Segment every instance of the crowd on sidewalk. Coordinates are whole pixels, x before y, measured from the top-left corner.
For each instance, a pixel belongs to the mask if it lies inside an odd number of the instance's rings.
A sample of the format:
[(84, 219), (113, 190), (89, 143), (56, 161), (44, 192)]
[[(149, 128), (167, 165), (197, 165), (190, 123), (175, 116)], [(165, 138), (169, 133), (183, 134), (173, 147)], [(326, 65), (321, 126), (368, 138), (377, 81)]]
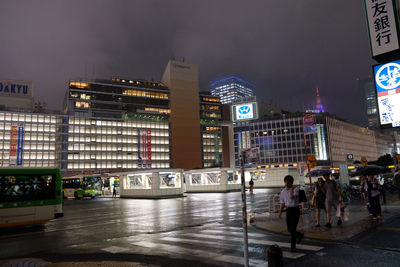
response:
[[(346, 204), (343, 199), (341, 182), (332, 179), (330, 173), (325, 173), (319, 178), (315, 184), (312, 200), (312, 204), (316, 209), (315, 227), (321, 227), (321, 211), (325, 212), (326, 218), (325, 228), (331, 228), (333, 223), (333, 217), (337, 217), (336, 224), (341, 225), (347, 218), (345, 211)], [(281, 218), (282, 211), (286, 208), (286, 220), (287, 228), (291, 236), (291, 247), (292, 251), (296, 251), (296, 244), (300, 244), (304, 234), (297, 231), (297, 227), (302, 210), (301, 202), (306, 202), (303, 196), (304, 192), (298, 187), (293, 185), (294, 178), (289, 175), (284, 177), (285, 188), (280, 192), (280, 208), (278, 217)], [(367, 202), (367, 207), (366, 211), (371, 215), (373, 220), (382, 218), (381, 205), (381, 197), (384, 205), (386, 202), (386, 196), (383, 185), (383, 180), (380, 176), (369, 174), (361, 178), (360, 193)], [(393, 180), (396, 187), (397, 187), (399, 199), (400, 199), (400, 169), (397, 169)]]

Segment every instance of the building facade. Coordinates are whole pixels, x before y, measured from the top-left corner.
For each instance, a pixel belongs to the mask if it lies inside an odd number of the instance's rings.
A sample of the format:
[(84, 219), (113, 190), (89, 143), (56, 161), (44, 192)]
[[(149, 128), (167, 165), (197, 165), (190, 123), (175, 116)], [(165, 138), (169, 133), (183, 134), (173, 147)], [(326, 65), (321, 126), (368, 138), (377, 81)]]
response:
[(254, 86), (249, 82), (238, 76), (234, 75), (229, 76), (218, 79), (211, 83), (210, 88), (211, 94), (220, 98), (222, 104), (227, 104), (231, 103), (236, 100), (241, 98), (254, 96)]
[(238, 152), (244, 148), (249, 148), (255, 146), (260, 148), (260, 165), (270, 165), (293, 166), (299, 162), (304, 162), (306, 157), (305, 148), (307, 148), (307, 154), (315, 156), (319, 165), (324, 166), (339, 167), (339, 165), (347, 163), (347, 154), (353, 154), (354, 158), (359, 160), (363, 156), (370, 160), (375, 160), (380, 156), (388, 153), (392, 153), (394, 148), (392, 136), (386, 135), (333, 118), (321, 114), (316, 116), (316, 131), (312, 134), (303, 135), (303, 117), (297, 115), (282, 117), (279, 119), (234, 124), (235, 165), (239, 166)]
[(16, 166), (27, 167), (60, 167), (60, 158), (61, 142), (59, 128), (61, 122), (61, 118), (55, 115), (43, 114), (21, 113), (0, 111), (0, 167)]
[(201, 92), (199, 96), (200, 102), (200, 113), (201, 135), (202, 168), (217, 167), (222, 167), (224, 159), (222, 154), (223, 150), (222, 146), (222, 128), (221, 124), (222, 120), (222, 106), (219, 98), (213, 96), (208, 92)]
[(10, 166), (33, 167), (57, 167), (62, 169), (63, 173), (67, 175), (85, 172), (101, 172), (117, 170), (160, 168), (167, 168), (171, 167), (169, 121), (123, 120), (100, 119), (60, 115), (0, 112), (0, 153), (1, 157), (0, 166), (5, 167)]
[(168, 117), (170, 113), (169, 98), (169, 91), (167, 87), (160, 83), (140, 80), (132, 80), (116, 78), (109, 80), (103, 80), (99, 79), (91, 80), (75, 80), (69, 82), (69, 86), (64, 99), (64, 114), (80, 117), (108, 118), (115, 119), (124, 119), (127, 117), (135, 117), (140, 118), (150, 114)]
[(367, 118), (367, 127), (370, 129), (379, 129), (379, 117), (378, 110), (377, 95), (375, 85), (373, 79), (369, 78), (365, 78), (367, 79), (361, 79), (358, 81), (359, 87), (360, 90), (363, 95), (365, 101), (365, 105)]
[[(215, 166), (223, 166), (229, 155), (223, 155), (223, 146), (228, 146), (233, 137), (225, 130), (226, 137), (223, 141), (222, 110), (220, 99), (209, 94), (199, 94), (198, 69), (195, 64), (175, 61), (169, 61), (162, 78), (162, 83), (139, 80), (113, 78), (109, 80), (99, 79), (77, 79), (69, 81), (64, 100), (62, 113), (56, 114), (32, 113), (33, 110), (5, 110), (0, 112), (0, 166), (47, 167), (60, 167), (65, 175), (99, 173), (146, 168), (176, 168), (191, 169)], [(12, 89), (9, 85), (7, 92)], [(19, 87), (13, 85), (14, 90)]]
[(167, 65), (162, 78), (162, 83), (169, 87), (170, 93), (171, 114), (170, 118), (171, 126), (172, 161), (173, 168), (192, 169), (202, 167), (201, 138), (200, 121), (199, 98), (198, 66), (194, 64), (170, 60)]

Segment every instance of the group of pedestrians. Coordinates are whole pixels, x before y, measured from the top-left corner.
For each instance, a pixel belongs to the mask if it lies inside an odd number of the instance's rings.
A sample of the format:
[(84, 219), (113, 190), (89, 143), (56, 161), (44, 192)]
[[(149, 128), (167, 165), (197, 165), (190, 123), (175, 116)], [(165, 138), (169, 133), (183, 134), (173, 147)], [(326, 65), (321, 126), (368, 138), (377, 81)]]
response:
[(331, 177), (329, 173), (323, 174), (323, 178), (318, 178), (315, 187), (313, 198), (313, 204), (316, 208), (316, 222), (315, 227), (320, 227), (320, 218), (321, 210), (325, 211), (327, 219), (326, 227), (331, 228), (332, 226), (332, 210), (336, 211), (337, 221), (337, 225), (341, 225), (344, 210), (343, 207), (343, 198), (341, 192), (340, 187)]
[[(325, 181), (321, 178), (318, 179), (314, 193), (317, 210), (316, 216), (317, 222), (315, 226), (320, 228), (320, 216), (321, 210), (326, 211), (327, 220), (326, 227), (331, 228), (332, 226), (332, 211), (335, 210), (338, 217), (337, 224), (341, 226), (343, 213), (341, 207), (342, 195), (339, 187), (335, 181), (331, 179), (330, 174), (327, 173), (323, 176)], [(291, 233), (291, 250), (296, 251), (296, 244), (299, 244), (304, 236), (304, 234), (297, 231), (297, 227), (301, 213), (300, 209), (299, 196), (300, 192), (299, 188), (293, 185), (294, 179), (290, 174), (284, 177), (285, 188), (280, 192), (280, 208), (278, 217), (281, 218), (283, 209), (286, 208), (286, 222), (288, 231)]]
[[(329, 173), (325, 173), (323, 177), (318, 179), (315, 185), (315, 189), (313, 193), (313, 204), (316, 208), (316, 222), (315, 227), (320, 227), (321, 210), (326, 212), (327, 221), (325, 225), (328, 229), (332, 227), (332, 213), (335, 209), (337, 220), (337, 225), (341, 225), (344, 214), (344, 205), (340, 185), (336, 181), (332, 179)], [(290, 174), (284, 177), (285, 188), (283, 188), (280, 194), (280, 203), (279, 218), (281, 218), (283, 209), (286, 208), (286, 220), (287, 228), (291, 235), (291, 250), (296, 251), (296, 244), (298, 244), (302, 241), (304, 234), (297, 231), (297, 227), (301, 213), (299, 198), (300, 192), (299, 188), (293, 185), (294, 179)], [(383, 195), (381, 181), (373, 175), (367, 175), (366, 179), (362, 182), (361, 188), (367, 194), (368, 200), (369, 211), (372, 215), (374, 219), (380, 218), (381, 216), (380, 196)], [(395, 185), (398, 189), (400, 199), (400, 169), (397, 169), (394, 178)]]

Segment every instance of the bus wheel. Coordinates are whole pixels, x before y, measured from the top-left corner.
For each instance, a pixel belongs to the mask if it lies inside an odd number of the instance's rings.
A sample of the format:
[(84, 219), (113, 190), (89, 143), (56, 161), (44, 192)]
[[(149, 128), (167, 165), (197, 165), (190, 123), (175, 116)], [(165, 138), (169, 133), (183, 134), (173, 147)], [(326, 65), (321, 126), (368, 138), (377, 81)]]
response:
[(74, 194), (74, 198), (77, 199), (79, 199), (78, 193), (76, 191)]

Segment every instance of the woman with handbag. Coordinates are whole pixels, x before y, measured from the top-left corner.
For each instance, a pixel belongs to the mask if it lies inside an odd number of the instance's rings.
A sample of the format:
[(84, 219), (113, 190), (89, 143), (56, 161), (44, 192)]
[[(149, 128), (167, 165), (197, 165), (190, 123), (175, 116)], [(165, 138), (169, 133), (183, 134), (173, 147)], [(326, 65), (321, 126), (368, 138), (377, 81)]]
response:
[(322, 178), (318, 178), (317, 182), (316, 183), (315, 189), (313, 197), (313, 203), (311, 204), (317, 208), (316, 213), (316, 223), (315, 227), (320, 227), (320, 214), (321, 210), (324, 210), (326, 213), (325, 202), (325, 194), (322, 189), (324, 186), (324, 182)]

